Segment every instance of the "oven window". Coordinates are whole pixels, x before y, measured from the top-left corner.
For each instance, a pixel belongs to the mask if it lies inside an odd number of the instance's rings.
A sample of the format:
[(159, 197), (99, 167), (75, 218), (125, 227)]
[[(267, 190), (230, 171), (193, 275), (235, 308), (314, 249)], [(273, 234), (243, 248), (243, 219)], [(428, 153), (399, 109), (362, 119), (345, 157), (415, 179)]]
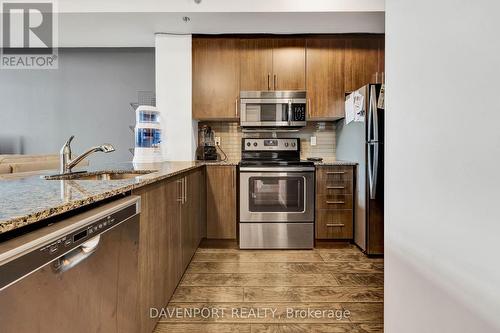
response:
[(249, 177), (249, 208), (250, 212), (304, 212), (304, 195), (305, 177)]

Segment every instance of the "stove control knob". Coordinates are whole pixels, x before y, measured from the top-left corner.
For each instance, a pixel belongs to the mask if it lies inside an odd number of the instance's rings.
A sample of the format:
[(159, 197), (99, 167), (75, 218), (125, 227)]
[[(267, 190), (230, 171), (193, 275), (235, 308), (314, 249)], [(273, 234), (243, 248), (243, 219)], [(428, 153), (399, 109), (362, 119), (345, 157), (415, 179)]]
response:
[(286, 147), (290, 146), (289, 145), (288, 141), (287, 143), (286, 141), (284, 145), (286, 146), (284, 147)]
[(245, 144), (249, 147), (252, 145), (250, 144), (252, 143), (248, 142)]
[(257, 147), (258, 143), (257, 145), (257, 142), (254, 142), (253, 145), (255, 147)]
[(291, 145), (293, 147), (297, 146), (296, 145), (295, 142), (292, 142)]

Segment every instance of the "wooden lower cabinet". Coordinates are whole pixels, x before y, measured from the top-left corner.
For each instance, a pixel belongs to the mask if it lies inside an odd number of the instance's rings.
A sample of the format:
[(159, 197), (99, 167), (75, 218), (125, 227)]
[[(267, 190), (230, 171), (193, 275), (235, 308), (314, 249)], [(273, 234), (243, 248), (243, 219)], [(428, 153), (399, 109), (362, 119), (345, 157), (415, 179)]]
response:
[(204, 221), (204, 214), (202, 213), (204, 205), (202, 201), (203, 192), (205, 192), (204, 169), (200, 168), (190, 172), (182, 178), (183, 186), (183, 198), (181, 201), (181, 224), (180, 228), (181, 232), (182, 256), (182, 266), (184, 271), (190, 263), (191, 259), (199, 245), (202, 237), (202, 224)]
[(316, 239), (353, 239), (353, 209), (347, 209), (341, 210), (339, 209), (318, 209), (316, 213)]
[(207, 238), (212, 239), (236, 239), (236, 224), (237, 216), (236, 211), (237, 207), (236, 196), (236, 186), (237, 182), (236, 175), (236, 166), (207, 166), (206, 171), (207, 185)]
[(169, 181), (161, 181), (139, 189), (133, 193), (141, 197), (140, 233), (139, 242), (139, 316), (141, 323), (141, 332), (151, 332), (155, 326), (157, 320), (149, 318), (149, 311), (150, 307), (159, 308), (164, 307), (175, 288), (174, 282), (180, 277), (180, 269), (178, 261), (180, 254), (180, 239), (176, 236), (180, 230), (175, 217), (180, 213), (176, 205), (170, 201), (175, 201), (176, 183)]
[(354, 204), (354, 166), (334, 166), (318, 166), (316, 169), (316, 220), (315, 224), (316, 228), (316, 239), (329, 240), (327, 239), (336, 240), (334, 239), (353, 240)]
[(150, 308), (161, 308), (167, 305), (185, 270), (196, 250), (201, 239), (201, 232), (204, 219), (204, 196), (205, 172), (203, 167), (141, 188), (132, 192), (141, 197), (140, 233), (139, 244), (139, 313), (141, 332), (152, 332), (158, 319), (149, 318)]

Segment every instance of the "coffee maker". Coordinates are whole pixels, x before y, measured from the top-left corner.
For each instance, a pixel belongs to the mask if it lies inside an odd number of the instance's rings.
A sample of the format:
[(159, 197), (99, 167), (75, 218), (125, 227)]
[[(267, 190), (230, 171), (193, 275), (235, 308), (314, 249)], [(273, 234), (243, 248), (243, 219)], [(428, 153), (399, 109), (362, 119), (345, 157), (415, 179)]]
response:
[(206, 125), (203, 125), (199, 132), (199, 142), (196, 153), (197, 160), (217, 160), (218, 156), (216, 147), (215, 142), (215, 135), (210, 126)]

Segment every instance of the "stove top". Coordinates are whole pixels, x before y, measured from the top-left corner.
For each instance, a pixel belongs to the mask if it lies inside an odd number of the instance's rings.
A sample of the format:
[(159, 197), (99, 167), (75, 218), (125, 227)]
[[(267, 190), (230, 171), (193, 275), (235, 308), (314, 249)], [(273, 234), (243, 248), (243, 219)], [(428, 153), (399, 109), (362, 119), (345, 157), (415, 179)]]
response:
[(314, 166), (314, 162), (300, 159), (300, 138), (242, 138), (242, 159), (239, 166), (248, 167), (250, 166), (267, 167), (300, 166), (301, 167)]

